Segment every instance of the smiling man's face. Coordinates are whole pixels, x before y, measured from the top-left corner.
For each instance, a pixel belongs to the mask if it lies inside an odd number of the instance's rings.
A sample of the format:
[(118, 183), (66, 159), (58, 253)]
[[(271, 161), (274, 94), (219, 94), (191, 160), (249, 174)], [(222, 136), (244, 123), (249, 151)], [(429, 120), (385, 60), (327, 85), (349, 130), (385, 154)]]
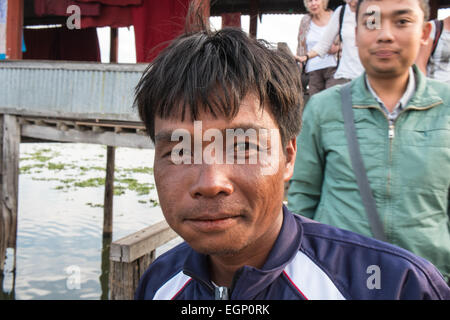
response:
[(414, 62), (418, 53), (421, 44), (427, 41), (429, 33), (429, 24), (424, 24), (424, 13), (419, 4), (419, 0), (367, 0), (361, 3), (358, 14), (356, 34), (356, 44), (358, 48), (360, 59), (368, 75), (388, 77), (401, 75), (408, 72), (409, 68)]
[[(168, 119), (155, 118), (155, 152), (154, 175), (162, 210), (169, 225), (197, 251), (206, 254), (214, 255), (227, 254), (252, 254), (266, 243), (272, 245), (278, 235), (282, 222), (282, 203), (284, 195), (284, 184), (292, 175), (295, 159), (296, 149), (295, 138), (291, 139), (286, 145), (282, 146), (277, 123), (267, 107), (261, 110), (259, 100), (249, 93), (242, 101), (238, 114), (231, 120), (224, 118), (216, 118), (207, 113), (201, 113), (196, 120), (201, 121), (202, 135), (211, 128), (218, 132), (224, 132), (228, 129), (254, 128), (257, 133), (262, 127), (276, 136), (264, 137), (267, 145), (260, 144), (261, 140), (246, 142), (240, 145), (235, 141), (223, 141), (222, 145), (224, 149), (231, 143), (234, 150), (243, 151), (246, 159), (250, 158), (253, 152), (259, 152), (264, 149), (272, 162), (262, 161), (243, 164), (237, 161), (231, 163), (224, 161), (210, 162), (174, 163), (172, 151), (179, 144), (179, 140), (171, 141), (170, 134), (180, 129), (192, 136), (192, 151), (194, 147), (195, 133), (194, 122), (189, 119), (182, 121), (176, 117)], [(203, 141), (200, 145), (201, 150), (205, 151), (211, 143)], [(214, 157), (221, 153), (208, 148), (208, 154)], [(277, 169), (267, 175), (268, 165)], [(188, 149), (183, 151), (194, 158)]]

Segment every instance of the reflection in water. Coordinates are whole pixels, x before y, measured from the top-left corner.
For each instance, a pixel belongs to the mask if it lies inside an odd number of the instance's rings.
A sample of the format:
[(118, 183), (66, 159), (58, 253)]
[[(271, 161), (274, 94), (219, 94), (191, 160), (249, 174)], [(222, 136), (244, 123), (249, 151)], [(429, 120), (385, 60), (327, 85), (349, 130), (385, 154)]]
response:
[(5, 276), (3, 272), (1, 270), (0, 272), (0, 300), (14, 300), (15, 298), (15, 272), (13, 272), (13, 286), (11, 291), (7, 292), (4, 288), (4, 280)]
[[(15, 259), (15, 252), (14, 255), (14, 262), (13, 269), (10, 271), (3, 272), (5, 271), (0, 270), (0, 300), (15, 300), (15, 286), (16, 280)], [(7, 265), (8, 267), (8, 258), (6, 262), (5, 261), (5, 266), (6, 266), (5, 270), (8, 270)]]
[[(29, 300), (34, 299), (76, 300), (81, 299), (108, 299), (109, 293), (108, 283), (109, 277), (109, 254), (111, 242), (142, 229), (163, 219), (161, 209), (153, 204), (157, 197), (156, 190), (150, 187), (155, 183), (151, 171), (154, 150), (144, 150), (121, 148), (116, 149), (116, 177), (115, 188), (118, 192), (114, 198), (113, 237), (102, 238), (104, 188), (100, 182), (105, 177), (106, 148), (100, 145), (29, 143), (21, 145), (21, 154), (19, 184), (19, 202), (17, 244), (17, 259), (15, 272), (10, 271), (13, 263), (12, 252), (7, 252), (7, 264), (0, 278), (0, 300), (9, 299)], [(73, 276), (79, 276), (79, 284), (72, 282)]]

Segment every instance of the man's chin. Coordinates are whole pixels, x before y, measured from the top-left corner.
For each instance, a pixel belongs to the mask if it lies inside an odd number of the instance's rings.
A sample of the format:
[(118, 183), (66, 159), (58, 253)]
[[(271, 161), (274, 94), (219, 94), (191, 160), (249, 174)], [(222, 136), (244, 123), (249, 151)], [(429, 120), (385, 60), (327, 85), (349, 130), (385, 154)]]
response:
[(216, 256), (234, 256), (238, 254), (242, 251), (242, 248), (233, 247), (227, 246), (223, 246), (213, 245), (215, 246), (201, 245), (191, 244), (188, 242), (193, 249), (198, 252), (205, 255)]
[(209, 241), (186, 241), (194, 250), (200, 253), (205, 255), (216, 256), (229, 256), (231, 257), (240, 254), (247, 246), (236, 241), (229, 240), (223, 241), (218, 241), (216, 239)]

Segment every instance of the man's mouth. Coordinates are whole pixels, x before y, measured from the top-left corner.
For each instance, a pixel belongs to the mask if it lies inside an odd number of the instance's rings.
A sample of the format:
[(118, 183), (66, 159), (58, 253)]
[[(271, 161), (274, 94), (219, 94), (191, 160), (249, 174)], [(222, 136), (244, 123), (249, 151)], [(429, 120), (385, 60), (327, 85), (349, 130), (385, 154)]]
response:
[(241, 215), (227, 214), (211, 214), (203, 215), (185, 219), (185, 222), (198, 231), (203, 232), (218, 232), (223, 231), (231, 227), (236, 224), (238, 219), (242, 217)]
[(373, 53), (376, 57), (381, 58), (388, 58), (392, 57), (398, 53), (397, 51), (388, 49), (379, 49), (381, 50), (377, 50)]

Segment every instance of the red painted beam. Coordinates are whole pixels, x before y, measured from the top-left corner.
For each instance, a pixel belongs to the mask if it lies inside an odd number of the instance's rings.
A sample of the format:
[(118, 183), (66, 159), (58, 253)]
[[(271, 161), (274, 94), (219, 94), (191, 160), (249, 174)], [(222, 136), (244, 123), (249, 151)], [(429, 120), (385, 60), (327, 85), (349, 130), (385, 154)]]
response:
[(7, 13), (6, 36), (6, 58), (15, 60), (22, 59), (22, 43), (23, 31), (24, 9), (24, 0), (9, 0), (7, 4)]

